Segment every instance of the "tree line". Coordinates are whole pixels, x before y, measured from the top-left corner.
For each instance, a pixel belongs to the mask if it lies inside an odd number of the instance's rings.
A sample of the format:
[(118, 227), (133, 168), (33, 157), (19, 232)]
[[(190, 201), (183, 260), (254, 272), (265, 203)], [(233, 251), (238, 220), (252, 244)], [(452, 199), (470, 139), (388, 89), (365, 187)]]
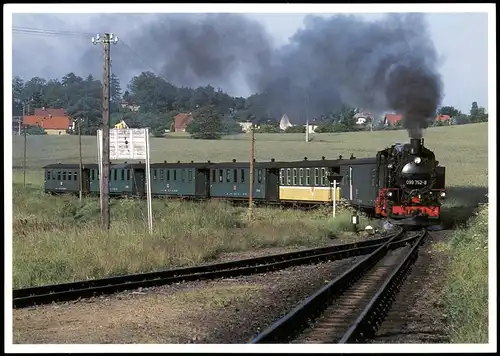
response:
[[(118, 77), (112, 73), (110, 77), (110, 124), (114, 125), (123, 119), (130, 127), (150, 127), (155, 136), (162, 136), (166, 130), (173, 130), (174, 117), (179, 113), (192, 112), (194, 119), (185, 130), (194, 138), (215, 139), (227, 134), (241, 133), (241, 128), (238, 122), (250, 122), (259, 127), (257, 132), (280, 132), (279, 125), (280, 118), (269, 117), (266, 108), (266, 95), (260, 92), (247, 98), (230, 96), (222, 90), (209, 86), (195, 88), (177, 87), (151, 72), (143, 72), (133, 78), (124, 91)], [(31, 115), (36, 107), (63, 108), (71, 118), (81, 120), (81, 132), (85, 135), (95, 135), (102, 122), (102, 81), (89, 75), (85, 78), (70, 73), (59, 79), (46, 79), (37, 76), (26, 81), (14, 76), (12, 83), (13, 97), (13, 116)], [(372, 129), (401, 129), (401, 123), (389, 128), (383, 126), (382, 122), (374, 123), (373, 127), (356, 124), (357, 109), (345, 106), (333, 111), (309, 120), (310, 124), (317, 126), (315, 132), (341, 132)], [(442, 106), (436, 114), (448, 115), (453, 118), (454, 124), (462, 124), (488, 121), (488, 117), (484, 108), (473, 102), (469, 114), (463, 113), (451, 106)], [(288, 128), (285, 132), (306, 132), (302, 124)], [(432, 119), (430, 125), (441, 125), (444, 123)]]

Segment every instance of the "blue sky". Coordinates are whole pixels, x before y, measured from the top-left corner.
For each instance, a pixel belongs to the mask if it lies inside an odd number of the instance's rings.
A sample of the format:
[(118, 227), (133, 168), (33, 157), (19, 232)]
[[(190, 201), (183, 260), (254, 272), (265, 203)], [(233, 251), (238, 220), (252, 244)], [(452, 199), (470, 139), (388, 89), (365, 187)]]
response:
[[(488, 23), (487, 14), (472, 13), (427, 14), (427, 19), (432, 40), (441, 60), (440, 71), (444, 85), (444, 96), (443, 105), (453, 105), (459, 109), (468, 112), (472, 101), (477, 101), (479, 105), (488, 107), (488, 55), (487, 51), (488, 31), (487, 27)], [(27, 34), (14, 33), (13, 42), (13, 74), (27, 78), (38, 76), (49, 78), (59, 77), (71, 71), (83, 76), (89, 73), (79, 73), (78, 67), (82, 59), (74, 53), (82, 53), (82, 48), (91, 47), (89, 39), (77, 39), (53, 36), (34, 36)], [(18, 27), (52, 29), (60, 31), (95, 32), (95, 23), (100, 14), (15, 14), (13, 18), (13, 25)], [(306, 14), (246, 14), (261, 23), (274, 40), (277, 46), (286, 43), (291, 35), (301, 27)], [(140, 29), (141, 24), (150, 21), (151, 15), (144, 14), (136, 15), (114, 15), (115, 16), (134, 16), (134, 20), (125, 25), (113, 26), (122, 39), (132, 32)], [(247, 86), (243, 82), (235, 88), (223, 88), (232, 94), (246, 96), (251, 94)], [(126, 82), (139, 71), (135, 69), (121, 80)], [(368, 20), (377, 19), (381, 14), (362, 15)], [(139, 70), (152, 70), (146, 64)], [(100, 77), (101, 73), (97, 72), (95, 76)]]

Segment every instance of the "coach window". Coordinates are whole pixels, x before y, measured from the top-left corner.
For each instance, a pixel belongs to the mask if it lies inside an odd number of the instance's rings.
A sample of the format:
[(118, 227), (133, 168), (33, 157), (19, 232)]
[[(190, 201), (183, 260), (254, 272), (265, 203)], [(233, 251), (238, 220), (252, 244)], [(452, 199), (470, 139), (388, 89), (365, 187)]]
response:
[(297, 184), (297, 170), (295, 167), (293, 170), (293, 185), (296, 186)]
[(62, 180), (66, 180), (66, 172), (63, 172), (62, 175)]
[(153, 169), (153, 180), (156, 180), (157, 178), (157, 169)]
[[(159, 180), (164, 180), (164, 171), (165, 170), (161, 169), (159, 171)], [(156, 180), (156, 177), (155, 178)]]
[(93, 169), (91, 169), (91, 180), (94, 181), (95, 179), (95, 170)]
[(228, 169), (226, 169), (226, 181), (228, 184), (231, 180), (230, 177), (231, 179), (230, 174), (230, 170)]
[(117, 170), (116, 169), (112, 170), (114, 171), (113, 174), (113, 180), (116, 181), (117, 181)]
[(181, 181), (184, 182), (185, 180), (185, 169), (182, 169), (181, 172)]
[(262, 183), (263, 180), (262, 169), (259, 169), (258, 172), (258, 183)]
[(241, 169), (240, 175), (240, 179), (241, 183), (244, 183), (245, 181), (245, 170), (243, 169)]
[(306, 170), (306, 186), (309, 186), (310, 184), (310, 170), (308, 167)]
[(285, 183), (285, 171), (284, 169), (280, 169), (280, 185), (284, 185)]
[(166, 170), (166, 181), (170, 181), (170, 169), (166, 169), (165, 172)]
[(234, 183), (237, 183), (238, 182), (237, 177), (237, 169), (234, 169), (233, 172), (233, 179)]
[(47, 170), (46, 173), (46, 180), (50, 180), (51, 179), (51, 175), (50, 171)]
[(121, 180), (124, 181), (125, 179), (125, 169), (122, 169), (121, 172)]
[(219, 169), (219, 183), (222, 183), (223, 181), (223, 170), (221, 169)]
[(321, 168), (321, 186), (324, 186), (325, 184), (326, 171), (325, 168)]
[(127, 169), (126, 172), (127, 181), (130, 181), (130, 169)]
[(314, 179), (315, 183), (315, 186), (319, 186), (319, 169), (317, 168), (314, 169), (315, 181)]
[(76, 172), (74, 172), (74, 179), (75, 181), (78, 180), (78, 173)]
[(176, 181), (177, 175), (177, 171), (175, 168), (173, 171), (173, 181)]
[(188, 172), (188, 181), (192, 181), (192, 169), (189, 169)]
[(303, 184), (303, 173), (304, 173), (302, 168), (300, 168), (299, 171), (299, 185), (302, 186)]
[(287, 169), (287, 175), (286, 179), (287, 181), (287, 185), (291, 185), (291, 169)]

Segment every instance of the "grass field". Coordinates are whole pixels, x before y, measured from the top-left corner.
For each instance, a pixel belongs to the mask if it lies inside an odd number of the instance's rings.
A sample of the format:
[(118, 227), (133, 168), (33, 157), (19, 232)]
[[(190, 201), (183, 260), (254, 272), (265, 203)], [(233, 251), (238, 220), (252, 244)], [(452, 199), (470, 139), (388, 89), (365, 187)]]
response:
[[(68, 197), (45, 197), (40, 190), (43, 180), (42, 166), (57, 162), (78, 163), (78, 138), (74, 136), (29, 136), (27, 146), (27, 189), (22, 189), (23, 137), (14, 137), (13, 148), (14, 183), (13, 194), (14, 243), (14, 286), (24, 286), (171, 267), (177, 265), (195, 264), (211, 260), (224, 252), (241, 251), (261, 247), (284, 246), (313, 246), (326, 243), (329, 233), (339, 234), (349, 229), (348, 213), (344, 213), (333, 222), (329, 216), (329, 211), (303, 212), (264, 208), (256, 211), (256, 220), (251, 223), (246, 221), (244, 208), (234, 208), (221, 203), (196, 204), (165, 201), (155, 201), (153, 206), (155, 233), (152, 237), (146, 235), (146, 208), (144, 203), (130, 200), (117, 201), (112, 204), (113, 229), (110, 234), (104, 234), (98, 229), (99, 209), (97, 200), (87, 200), (83, 203)], [(447, 183), (449, 191), (446, 214), (451, 221), (463, 221), (472, 213), (477, 203), (484, 201), (487, 190), (487, 124), (432, 128), (425, 133), (425, 143), (447, 169)], [(408, 142), (407, 131), (387, 131), (335, 134), (315, 134), (312, 142), (305, 143), (303, 134), (257, 134), (255, 145), (257, 161), (280, 160), (318, 159), (324, 156), (328, 159), (335, 159), (341, 154), (347, 158), (353, 153), (357, 157), (373, 156), (377, 151), (396, 141)], [(234, 158), (239, 161), (249, 161), (249, 135), (242, 134), (217, 141), (192, 140), (182, 135), (151, 139), (152, 161), (229, 161)], [(96, 163), (96, 137), (83, 137), (83, 163)]]
[(439, 246), (449, 255), (451, 260), (448, 272), (448, 282), (443, 292), (446, 312), (449, 322), (449, 335), (453, 343), (488, 343), (488, 206), (482, 206), (471, 220), (468, 228), (457, 230), (450, 242), (443, 246)]

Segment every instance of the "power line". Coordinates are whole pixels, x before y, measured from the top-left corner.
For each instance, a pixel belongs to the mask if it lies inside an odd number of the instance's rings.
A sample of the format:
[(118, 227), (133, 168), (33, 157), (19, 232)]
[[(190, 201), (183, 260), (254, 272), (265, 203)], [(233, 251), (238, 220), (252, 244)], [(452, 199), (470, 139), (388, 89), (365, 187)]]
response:
[[(15, 26), (12, 27), (13, 34), (24, 35), (32, 35), (39, 36), (52, 37), (81, 38), (87, 40), (89, 36), (95, 35), (93, 33), (87, 32), (82, 32), (62, 30), (55, 30), (35, 28)], [(172, 81), (167, 78), (163, 75), (130, 46), (124, 42), (120, 41), (123, 46), (134, 55), (144, 64), (156, 75), (164, 80), (171, 85), (175, 86)], [(128, 62), (132, 63), (129, 58), (127, 58)]]

